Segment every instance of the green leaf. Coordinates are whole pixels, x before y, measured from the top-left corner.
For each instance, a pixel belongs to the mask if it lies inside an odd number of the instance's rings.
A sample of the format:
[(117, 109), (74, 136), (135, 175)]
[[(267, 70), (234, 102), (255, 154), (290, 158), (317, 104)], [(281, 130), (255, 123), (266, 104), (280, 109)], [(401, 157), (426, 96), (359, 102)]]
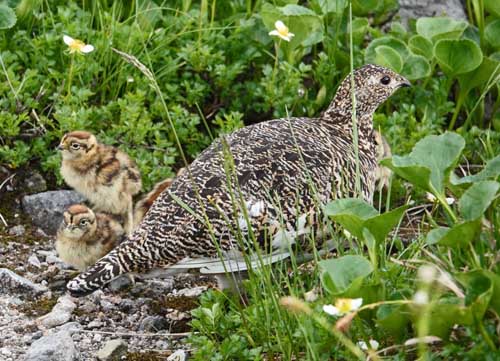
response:
[(398, 175), (425, 190), (432, 192), (435, 190), (442, 194), (444, 191), (444, 184), (448, 177), (451, 170), (454, 168), (465, 145), (464, 139), (456, 133), (447, 132), (439, 136), (433, 135), (428, 136), (417, 143), (410, 154), (405, 156), (395, 156), (390, 159), (383, 160), (381, 164), (386, 166), (393, 170)]
[(11, 28), (16, 24), (17, 18), (15, 12), (11, 8), (6, 5), (2, 4), (0, 4), (0, 29), (7, 29)]
[[(430, 311), (429, 324), (429, 334), (445, 339), (449, 337), (453, 326), (458, 323), (464, 325), (471, 325), (473, 322), (469, 308), (463, 306), (459, 304), (446, 302), (441, 302), (434, 305)], [(421, 310), (417, 309), (415, 313), (416, 319), (420, 314)]]
[(496, 48), (500, 48), (500, 19), (491, 22), (487, 25), (484, 32), (486, 40), (489, 42), (492, 47)]
[(418, 34), (434, 42), (443, 39), (458, 39), (462, 34), (468, 25), (467, 22), (460, 20), (456, 20), (446, 17), (422, 17), (417, 20), (416, 25), (416, 29)]
[(275, 22), (281, 19), (284, 23), (294, 35), (290, 42), (282, 41), (282, 46), (290, 49), (294, 49), (299, 46), (310, 46), (323, 40), (324, 33), (323, 28), (323, 23), (320, 17), (311, 10), (302, 6), (291, 4), (281, 7), (275, 7), (267, 3), (263, 3), (260, 15), (265, 26), (270, 31), (275, 29)]
[(321, 9), (323, 15), (326, 15), (330, 13), (342, 14), (347, 5), (347, 0), (317, 0), (318, 3)]
[(375, 64), (381, 65), (391, 69), (400, 74), (403, 65), (403, 61), (401, 57), (397, 51), (390, 47), (385, 45), (379, 45), (375, 50)]
[(465, 304), (469, 307), (477, 321), (482, 320), (494, 293), (494, 286), (491, 278), (486, 273), (484, 270), (477, 270), (466, 273), (457, 274), (456, 277), (466, 288)]
[(411, 54), (406, 58), (401, 74), (410, 80), (415, 80), (424, 78), (430, 75), (431, 71), (430, 64), (424, 56)]
[(409, 54), (409, 50), (404, 42), (398, 39), (388, 36), (375, 39), (370, 43), (366, 49), (365, 54), (365, 62), (373, 64), (376, 63), (376, 48), (383, 45), (391, 48), (397, 52), (401, 57), (402, 60), (404, 61)]
[(423, 56), (428, 60), (431, 60), (433, 57), (433, 45), (431, 41), (420, 35), (414, 35), (409, 39), (408, 44), (409, 49), (415, 54)]
[(500, 2), (497, 0), (484, 0), (484, 7), (489, 13), (493, 14), (497, 17), (500, 17)]
[(324, 213), (340, 224), (353, 235), (358, 238), (366, 240), (365, 233), (366, 229), (372, 235), (379, 244), (384, 241), (388, 234), (397, 224), (400, 220), (407, 206), (400, 207), (380, 215), (373, 207), (362, 200), (357, 198), (347, 198), (332, 201), (325, 206)]
[(382, 5), (383, 1), (381, 0), (352, 0), (352, 10), (354, 15), (359, 16), (364, 16), (374, 12), (375, 11)]
[(368, 260), (361, 256), (353, 255), (348, 255), (335, 259), (331, 259), (320, 261), (319, 266), (322, 272), (321, 280), (324, 287), (330, 294), (337, 295), (348, 291), (352, 292), (353, 288), (359, 288), (364, 278), (365, 278), (374, 271), (371, 264)]
[(434, 51), (434, 55), (442, 70), (446, 73), (452, 76), (467, 73), (479, 67), (483, 59), (482, 51), (476, 43), (468, 39), (454, 40), (446, 39), (444, 40), (440, 40), (435, 44)]
[(473, 184), (470, 188), (468, 188), (459, 200), (459, 207), (462, 217), (466, 220), (474, 220), (480, 218), (496, 197), (496, 195), (500, 187), (500, 183), (493, 181), (484, 181)]
[(496, 157), (489, 160), (486, 164), (482, 171), (474, 175), (468, 176), (463, 177), (453, 182), (455, 185), (466, 183), (472, 183), (490, 179), (497, 179), (500, 175), (500, 155), (497, 155)]
[(353, 41), (355, 44), (359, 44), (363, 42), (364, 38), (365, 35), (369, 28), (369, 23), (367, 18), (354, 18), (352, 22), (352, 29)]
[(445, 227), (440, 227), (431, 231), (427, 234), (426, 241), (427, 244), (437, 244), (450, 247), (464, 247), (473, 241), (481, 229), (481, 224), (479, 220), (474, 220), (461, 223), (455, 225), (451, 228)]
[(464, 74), (458, 76), (458, 80), (460, 85), (460, 91), (467, 95), (473, 88), (480, 87), (481, 89), (486, 87), (488, 83), (500, 75), (500, 61), (493, 59), (489, 57), (484, 57), (481, 65), (474, 70), (468, 73)]
[(376, 322), (379, 327), (397, 340), (399, 341), (403, 340), (406, 335), (401, 331), (406, 329), (408, 324), (410, 320), (408, 316), (408, 311), (406, 305), (382, 305), (377, 309), (376, 316)]

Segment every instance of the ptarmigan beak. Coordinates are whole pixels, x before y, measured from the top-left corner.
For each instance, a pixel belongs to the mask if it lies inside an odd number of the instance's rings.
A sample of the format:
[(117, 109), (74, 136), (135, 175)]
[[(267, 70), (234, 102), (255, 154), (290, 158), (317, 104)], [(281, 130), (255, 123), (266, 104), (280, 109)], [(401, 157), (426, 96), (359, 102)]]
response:
[(411, 83), (405, 78), (401, 77), (403, 78), (401, 79), (399, 87), (401, 88), (404, 87), (411, 87)]

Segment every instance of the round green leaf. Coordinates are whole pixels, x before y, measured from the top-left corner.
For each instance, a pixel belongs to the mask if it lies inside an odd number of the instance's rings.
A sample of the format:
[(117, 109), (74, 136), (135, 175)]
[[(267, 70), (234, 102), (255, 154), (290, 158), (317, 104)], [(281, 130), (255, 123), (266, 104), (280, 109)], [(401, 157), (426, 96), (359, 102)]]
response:
[(500, 19), (498, 20), (493, 21), (486, 26), (485, 31), (485, 37), (492, 47), (496, 48), (500, 48)]
[(403, 61), (401, 57), (397, 51), (390, 47), (385, 45), (380, 45), (375, 50), (376, 57), (375, 55), (375, 64), (381, 65), (390, 68), (396, 72), (400, 73), (402, 69), (403, 65)]
[(0, 7), (0, 29), (7, 29), (12, 28), (15, 24), (17, 20), (15, 13), (11, 8), (5, 5), (1, 4)]
[(484, 6), (486, 10), (490, 13), (496, 15), (494, 16), (500, 17), (500, 1), (496, 0), (484, 0)]
[(423, 56), (430, 61), (433, 57), (433, 44), (429, 40), (424, 37), (420, 35), (415, 35), (409, 39), (408, 46), (413, 53), (419, 55)]
[(352, 22), (352, 28), (353, 42), (357, 44), (363, 43), (364, 37), (369, 27), (369, 23), (367, 18), (354, 18)]
[(373, 12), (378, 8), (379, 8), (383, 1), (381, 0), (352, 0), (352, 10), (354, 15), (359, 16), (363, 16)]
[(424, 78), (430, 75), (431, 70), (430, 65), (428, 61), (424, 56), (418, 55), (410, 54), (405, 61), (401, 74), (410, 80), (415, 80)]
[(400, 56), (403, 62), (409, 54), (409, 50), (404, 42), (398, 39), (391, 37), (387, 36), (379, 38), (373, 40), (368, 46), (365, 53), (365, 62), (373, 64), (376, 63), (376, 50), (379, 46), (384, 45), (389, 47), (396, 51)]
[(475, 42), (467, 39), (455, 40), (446, 39), (444, 40), (440, 40), (435, 44), (434, 51), (434, 55), (442, 70), (446, 73), (453, 76), (469, 72), (477, 68), (481, 64), (483, 57), (481, 50)]
[(319, 262), (319, 266), (322, 271), (321, 281), (326, 290), (332, 294), (339, 294), (345, 292), (354, 286), (360, 287), (362, 280), (368, 276), (374, 270), (370, 262), (362, 256), (352, 255), (348, 255), (335, 259), (330, 259)]
[(446, 17), (422, 17), (417, 20), (416, 25), (417, 33), (422, 36), (426, 38), (435, 42), (441, 39), (458, 39), (462, 34), (467, 27), (467, 22), (460, 20), (461, 21), (456, 20)]
[(347, 1), (345, 0), (318, 0), (318, 3), (320, 7), (323, 14), (326, 15), (330, 13), (333, 13), (342, 14), (347, 5)]
[(459, 207), (462, 217), (466, 220), (474, 220), (480, 218), (496, 197), (496, 195), (500, 187), (500, 183), (493, 181), (483, 181), (474, 184), (463, 194), (459, 201)]

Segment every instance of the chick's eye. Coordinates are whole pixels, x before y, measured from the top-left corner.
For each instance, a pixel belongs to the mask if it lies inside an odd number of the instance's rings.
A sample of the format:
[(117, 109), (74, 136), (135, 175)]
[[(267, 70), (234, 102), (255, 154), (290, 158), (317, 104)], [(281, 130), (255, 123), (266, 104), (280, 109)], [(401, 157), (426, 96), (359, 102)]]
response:
[(72, 149), (76, 150), (80, 149), (80, 144), (78, 143), (72, 143), (71, 146)]
[(88, 224), (88, 220), (86, 219), (84, 219), (80, 221), (80, 225), (82, 226), (86, 226)]
[(389, 76), (386, 76), (382, 77), (380, 81), (383, 85), (387, 85), (389, 84), (391, 80)]

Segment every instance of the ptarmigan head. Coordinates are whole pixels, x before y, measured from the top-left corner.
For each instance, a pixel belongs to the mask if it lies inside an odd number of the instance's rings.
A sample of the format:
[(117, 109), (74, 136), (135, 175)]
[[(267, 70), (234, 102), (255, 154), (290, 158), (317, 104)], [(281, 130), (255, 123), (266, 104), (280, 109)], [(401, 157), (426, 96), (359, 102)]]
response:
[(58, 233), (62, 233), (65, 237), (76, 241), (80, 240), (84, 236), (90, 236), (94, 234), (97, 228), (96, 221), (96, 217), (93, 211), (89, 208), (83, 205), (78, 204), (74, 204), (65, 211), (63, 215), (63, 220), (60, 226)]
[(97, 141), (96, 137), (92, 134), (88, 132), (84, 131), (74, 131), (68, 133), (63, 136), (59, 145), (57, 149), (61, 151), (63, 159), (72, 160), (80, 158), (88, 154), (88, 152), (92, 149), (97, 145)]
[[(407, 79), (400, 75), (389, 69), (378, 65), (369, 64), (354, 70), (354, 87), (356, 98), (356, 111), (358, 118), (367, 115), (372, 115), (377, 108), (397, 90), (402, 87), (409, 87), (411, 84)], [(338, 89), (335, 97), (326, 113), (349, 114), (352, 112), (351, 75), (348, 75), (342, 82)]]

